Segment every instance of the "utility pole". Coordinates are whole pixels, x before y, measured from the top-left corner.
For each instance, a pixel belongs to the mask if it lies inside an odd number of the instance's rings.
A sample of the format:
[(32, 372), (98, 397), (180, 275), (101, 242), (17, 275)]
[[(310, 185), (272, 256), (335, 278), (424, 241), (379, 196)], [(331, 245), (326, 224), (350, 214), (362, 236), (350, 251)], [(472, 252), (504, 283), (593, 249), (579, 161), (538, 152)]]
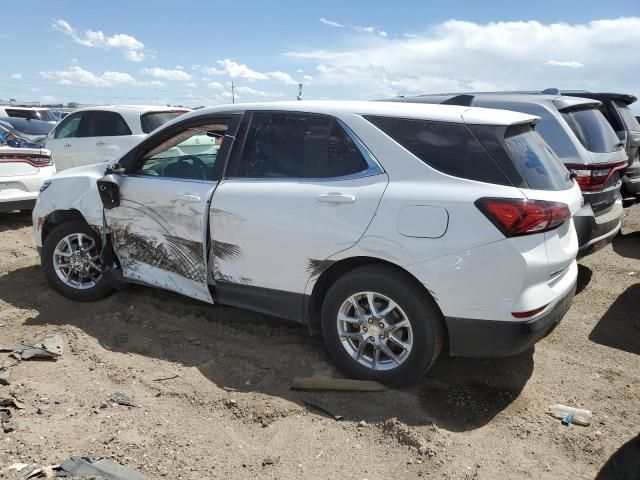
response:
[(298, 90), (299, 88), (297, 99), (298, 101), (302, 100), (302, 96), (303, 84), (301, 83), (298, 84)]
[(233, 80), (231, 82), (232, 103), (235, 104), (235, 88)]

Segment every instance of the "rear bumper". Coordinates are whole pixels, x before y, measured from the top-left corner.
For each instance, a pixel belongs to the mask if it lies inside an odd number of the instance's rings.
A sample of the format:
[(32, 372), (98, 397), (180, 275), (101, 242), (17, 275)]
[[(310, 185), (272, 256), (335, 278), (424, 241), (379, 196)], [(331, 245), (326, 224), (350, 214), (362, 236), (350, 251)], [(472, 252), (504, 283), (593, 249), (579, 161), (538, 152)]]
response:
[(32, 210), (34, 207), (36, 202), (36, 198), (31, 199), (18, 200), (6, 201), (0, 201), (0, 212), (8, 212), (16, 210)]
[(575, 281), (570, 288), (553, 304), (548, 307), (545, 311), (534, 319), (522, 321), (507, 321), (485, 320), (445, 317), (449, 335), (450, 351), (451, 356), (482, 357), (503, 357), (513, 355), (526, 350), (550, 333), (565, 315), (570, 306), (575, 295), (576, 287)]
[(575, 215), (574, 220), (579, 245), (578, 258), (591, 254), (605, 246), (611, 242), (621, 228), (623, 209), (621, 199), (614, 204), (610, 212), (597, 217), (590, 215)]
[(34, 206), (43, 182), (55, 174), (55, 166), (36, 168), (34, 174), (13, 176), (0, 176), (0, 211), (8, 211), (20, 209), (32, 209)]

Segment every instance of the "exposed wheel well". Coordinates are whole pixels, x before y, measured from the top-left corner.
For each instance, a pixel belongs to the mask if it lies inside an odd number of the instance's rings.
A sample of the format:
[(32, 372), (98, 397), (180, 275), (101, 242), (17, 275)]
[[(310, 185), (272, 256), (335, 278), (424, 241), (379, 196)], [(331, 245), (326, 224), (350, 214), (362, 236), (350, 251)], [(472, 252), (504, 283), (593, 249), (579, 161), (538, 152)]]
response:
[(359, 256), (337, 261), (321, 273), (313, 288), (312, 293), (308, 301), (308, 315), (310, 331), (314, 334), (319, 332), (320, 318), (320, 313), (323, 301), (329, 289), (337, 279), (356, 268), (367, 265), (384, 265), (390, 267), (411, 282), (419, 286), (422, 291), (433, 299), (433, 295), (429, 291), (418, 279), (405, 269), (393, 263), (373, 257)]
[(42, 242), (44, 245), (44, 242), (49, 233), (58, 225), (70, 220), (80, 220), (87, 223), (80, 211), (73, 209), (67, 210), (57, 210), (52, 212), (46, 216), (42, 229)]

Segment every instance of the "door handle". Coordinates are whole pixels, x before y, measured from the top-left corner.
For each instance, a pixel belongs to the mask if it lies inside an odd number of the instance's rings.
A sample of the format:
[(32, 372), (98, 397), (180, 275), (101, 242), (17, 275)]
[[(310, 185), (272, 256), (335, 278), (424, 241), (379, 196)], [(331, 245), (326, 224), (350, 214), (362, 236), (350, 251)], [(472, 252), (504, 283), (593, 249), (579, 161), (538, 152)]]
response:
[(97, 143), (96, 141), (96, 146), (103, 146), (105, 145), (105, 141), (98, 141)]
[(355, 203), (356, 199), (354, 195), (350, 195), (338, 193), (330, 193), (328, 194), (321, 194), (317, 197), (318, 201), (322, 202), (331, 203), (342, 204)]
[(201, 197), (197, 195), (185, 193), (181, 194), (177, 194), (177, 199), (182, 200), (187, 202), (200, 203), (201, 201)]

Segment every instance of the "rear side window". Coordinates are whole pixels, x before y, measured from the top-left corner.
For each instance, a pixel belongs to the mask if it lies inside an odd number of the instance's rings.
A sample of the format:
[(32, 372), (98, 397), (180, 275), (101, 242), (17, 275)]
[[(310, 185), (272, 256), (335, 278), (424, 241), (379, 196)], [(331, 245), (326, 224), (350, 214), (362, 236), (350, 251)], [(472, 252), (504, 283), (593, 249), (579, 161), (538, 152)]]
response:
[(335, 118), (323, 115), (291, 113), (262, 113), (258, 112), (253, 114), (240, 160), (230, 167), (228, 177), (265, 178), (335, 178), (359, 173), (367, 170), (369, 166), (358, 147)]
[(86, 113), (83, 123), (80, 128), (79, 136), (82, 137), (120, 136), (125, 135), (131, 135), (131, 131), (124, 120), (121, 115), (115, 112), (101, 111), (93, 111)]
[(141, 125), (143, 133), (149, 133), (154, 130), (171, 120), (186, 112), (184, 111), (163, 111), (161, 112), (154, 112), (146, 113), (141, 115)]
[(365, 118), (418, 158), (431, 167), (443, 173), (458, 177), (482, 182), (506, 185), (511, 185), (512, 183), (483, 147), (466, 125), (461, 124), (389, 117), (367, 116)]
[(528, 125), (509, 127), (505, 135), (505, 145), (508, 153), (515, 167), (524, 178), (531, 189), (544, 190), (563, 190), (571, 187), (572, 183), (567, 169), (554, 152), (538, 133)]
[(588, 151), (596, 153), (606, 153), (618, 151), (620, 141), (611, 126), (599, 110), (595, 108), (584, 108), (561, 112), (563, 117), (573, 132), (582, 144)]
[(640, 131), (640, 125), (637, 119), (631, 111), (629, 107), (625, 102), (619, 101), (614, 101), (619, 111), (628, 130), (635, 131)]

